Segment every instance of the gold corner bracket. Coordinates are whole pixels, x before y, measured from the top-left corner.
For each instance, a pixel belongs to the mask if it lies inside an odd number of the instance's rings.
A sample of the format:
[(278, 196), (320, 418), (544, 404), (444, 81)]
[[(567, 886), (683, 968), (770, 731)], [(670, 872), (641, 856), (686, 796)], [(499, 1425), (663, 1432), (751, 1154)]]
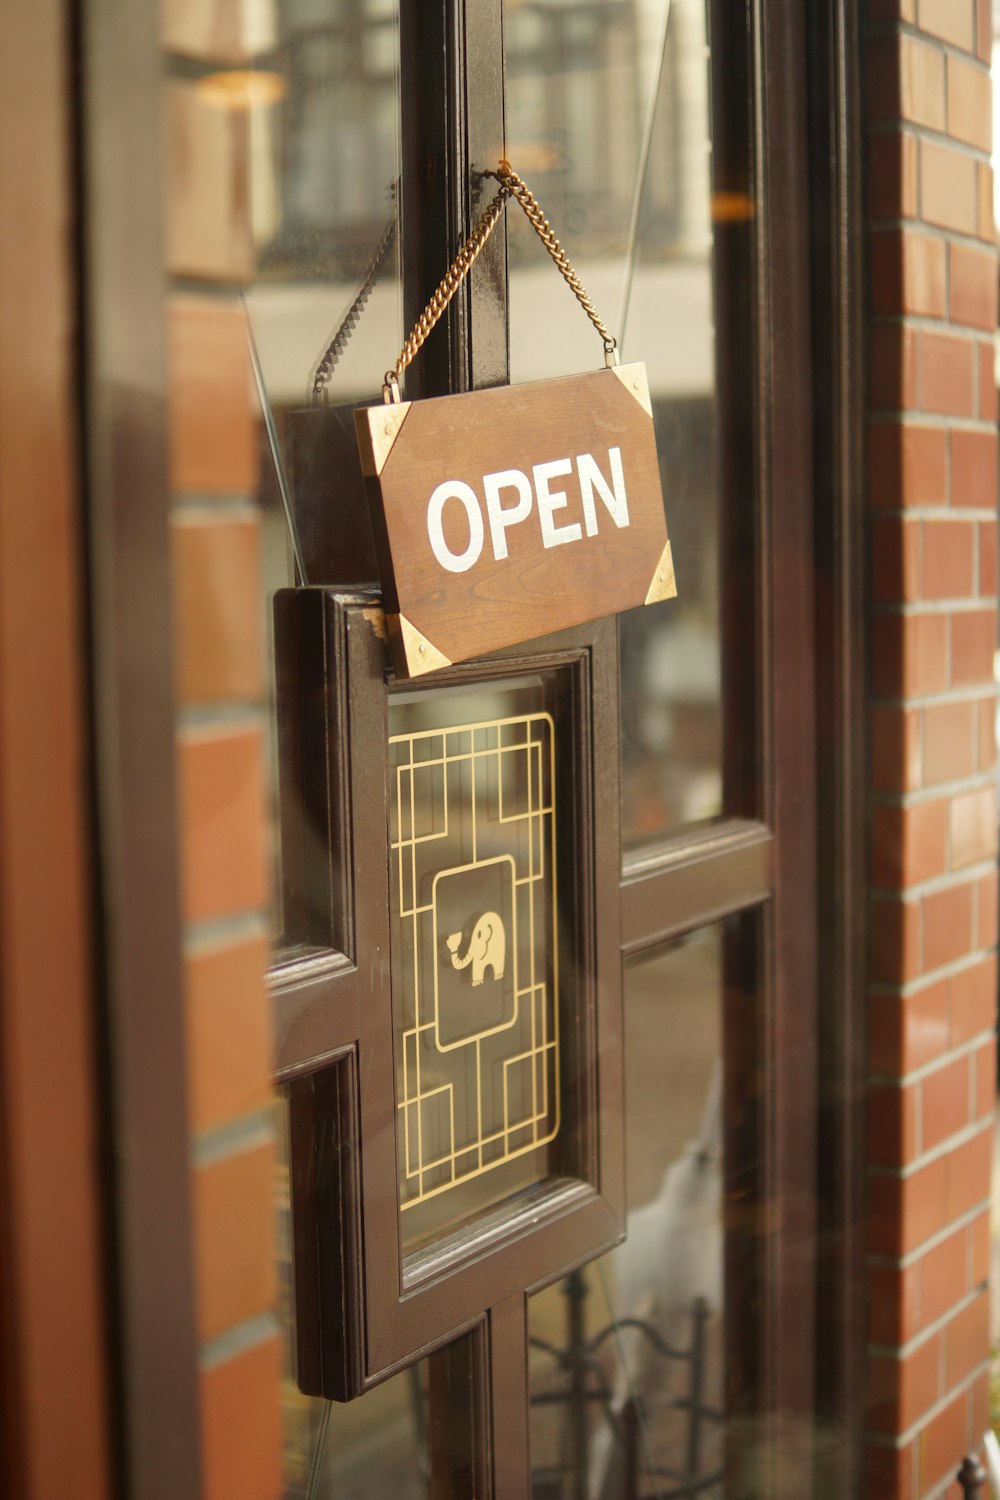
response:
[(663, 549), (644, 601), (645, 606), (662, 600), (675, 597), (677, 592), (671, 544), (668, 539)]
[(406, 665), (407, 675), (414, 677), (452, 665), (451, 659), (442, 653), (429, 639), (416, 629), (403, 614), (387, 617), (391, 633), (395, 637)]
[(368, 477), (379, 477), (383, 471), (412, 403), (404, 402), (399, 404), (375, 406), (356, 411), (355, 416), (363, 473)]

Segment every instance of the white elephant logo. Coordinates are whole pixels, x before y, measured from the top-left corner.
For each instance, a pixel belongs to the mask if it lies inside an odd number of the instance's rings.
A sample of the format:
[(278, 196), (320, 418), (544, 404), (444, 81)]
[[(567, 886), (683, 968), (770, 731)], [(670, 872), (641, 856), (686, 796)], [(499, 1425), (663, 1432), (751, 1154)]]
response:
[(483, 984), (486, 968), (491, 968), (495, 979), (502, 980), (504, 975), (506, 943), (504, 924), (497, 912), (490, 911), (478, 916), (464, 956), (458, 951), (462, 942), (463, 932), (450, 934), (446, 940), (453, 967), (458, 971), (472, 965), (472, 980), (474, 988)]

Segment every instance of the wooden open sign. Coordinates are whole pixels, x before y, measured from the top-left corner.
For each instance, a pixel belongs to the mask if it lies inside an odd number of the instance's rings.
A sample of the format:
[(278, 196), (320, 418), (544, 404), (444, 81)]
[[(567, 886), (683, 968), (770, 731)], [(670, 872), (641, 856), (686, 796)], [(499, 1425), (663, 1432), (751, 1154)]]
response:
[(663, 506), (648, 384), (644, 364), (636, 363), (538, 383), (368, 408), (355, 413), (362, 461), (369, 487), (388, 627), (397, 673), (411, 677), (621, 610), (673, 596), (676, 586)]

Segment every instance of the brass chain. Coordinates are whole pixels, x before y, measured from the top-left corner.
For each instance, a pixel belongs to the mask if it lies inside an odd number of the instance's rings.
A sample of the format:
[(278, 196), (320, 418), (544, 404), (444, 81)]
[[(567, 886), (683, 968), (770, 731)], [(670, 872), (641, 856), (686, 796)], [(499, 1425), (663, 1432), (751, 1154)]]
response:
[(604, 342), (606, 353), (612, 353), (617, 346), (617, 342), (600, 317), (534, 195), (506, 160), (501, 160), (499, 173), (488, 172), (484, 175), (495, 177), (517, 200), (551, 257)]
[(494, 178), (500, 185), (500, 190), (462, 246), (405, 343), (393, 368), (386, 372), (383, 388), (385, 402), (400, 402), (399, 379), (429, 336), (481, 252), (499, 220), (509, 197), (516, 199), (551, 257), (604, 342), (606, 363), (617, 362), (617, 342), (597, 313), (592, 301), (575, 272), (534, 195), (505, 159), (501, 159), (498, 172), (488, 171), (483, 176)]

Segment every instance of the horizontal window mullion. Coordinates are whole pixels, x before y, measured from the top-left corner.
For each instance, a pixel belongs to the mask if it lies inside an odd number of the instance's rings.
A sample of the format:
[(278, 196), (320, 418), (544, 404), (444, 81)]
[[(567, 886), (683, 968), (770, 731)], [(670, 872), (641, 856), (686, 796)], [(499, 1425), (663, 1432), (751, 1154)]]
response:
[(773, 889), (773, 835), (766, 825), (744, 820), (731, 820), (714, 826), (703, 835), (673, 842), (652, 852), (646, 850), (627, 854), (622, 879), (622, 950), (629, 955), (767, 900)]

